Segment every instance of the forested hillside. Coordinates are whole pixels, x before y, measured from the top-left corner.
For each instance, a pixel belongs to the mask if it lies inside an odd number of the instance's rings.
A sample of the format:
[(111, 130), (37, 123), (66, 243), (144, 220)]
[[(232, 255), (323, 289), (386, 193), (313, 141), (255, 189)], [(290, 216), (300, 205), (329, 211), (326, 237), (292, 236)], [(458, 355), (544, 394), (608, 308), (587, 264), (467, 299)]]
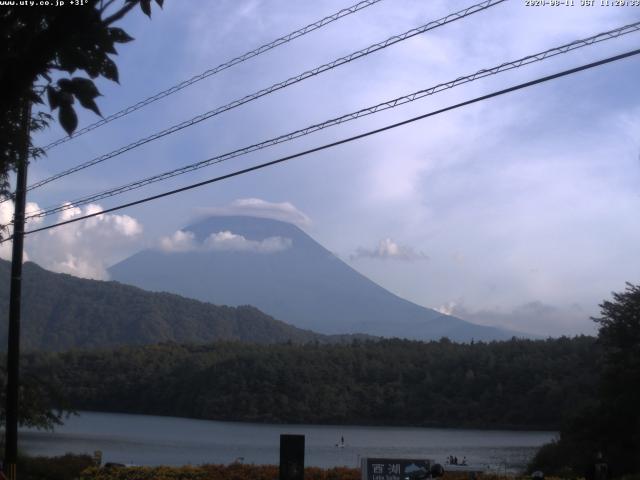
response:
[[(348, 336), (326, 336), (293, 327), (277, 320), (250, 306), (233, 307), (219, 306), (184, 298), (174, 294), (149, 292), (115, 282), (94, 281), (47, 271), (33, 263), (25, 263), (23, 278), (22, 346), (26, 350), (49, 350), (56, 351), (74, 348), (101, 348), (122, 345), (135, 345), (152, 344), (167, 341), (201, 343), (223, 340), (264, 343), (320, 341), (327, 342), (350, 340)], [(0, 259), (0, 330), (0, 349), (6, 349), (7, 322), (9, 294), (10, 263)]]
[(99, 352), (79, 352), (30, 354), (24, 358), (25, 370), (51, 380), (76, 409), (183, 416), (208, 419), (277, 422), (466, 426), (482, 427), (559, 428), (562, 419), (593, 397), (595, 391), (597, 346), (591, 336), (534, 341), (522, 340), (487, 343), (455, 344), (446, 340), (428, 343), (394, 340), (375, 342), (356, 342), (350, 345), (251, 345), (235, 343), (222, 343), (205, 346), (183, 346), (172, 344), (124, 348)]

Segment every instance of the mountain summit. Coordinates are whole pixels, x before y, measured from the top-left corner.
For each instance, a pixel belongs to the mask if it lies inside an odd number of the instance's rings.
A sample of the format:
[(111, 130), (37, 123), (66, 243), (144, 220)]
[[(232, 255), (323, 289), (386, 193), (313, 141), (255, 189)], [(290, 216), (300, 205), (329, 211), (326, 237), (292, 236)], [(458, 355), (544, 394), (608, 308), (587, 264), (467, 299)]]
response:
[(109, 271), (114, 280), (155, 291), (165, 291), (208, 302), (233, 306), (249, 304), (289, 324), (327, 334), (363, 333), (382, 336), (426, 340), (446, 337), (457, 341), (506, 339), (518, 334), (501, 329), (477, 325), (418, 305), (398, 297), (354, 270), (293, 224), (271, 219), (242, 216), (215, 216), (187, 227), (161, 242), (161, 248), (144, 250), (113, 266)]

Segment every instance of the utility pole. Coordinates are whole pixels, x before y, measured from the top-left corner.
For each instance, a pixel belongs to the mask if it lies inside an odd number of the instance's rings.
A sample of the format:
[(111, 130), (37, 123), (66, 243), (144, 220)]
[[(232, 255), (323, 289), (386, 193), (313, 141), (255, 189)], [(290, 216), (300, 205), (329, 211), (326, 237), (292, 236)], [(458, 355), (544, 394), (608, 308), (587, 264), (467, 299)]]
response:
[(31, 102), (26, 99), (21, 114), (21, 130), (22, 136), (18, 160), (14, 210), (10, 295), (7, 363), (6, 411), (4, 473), (9, 480), (16, 480), (17, 446), (18, 435), (19, 385), (20, 324), (23, 250), (26, 197), (27, 181), (27, 170), (29, 157), (30, 135)]

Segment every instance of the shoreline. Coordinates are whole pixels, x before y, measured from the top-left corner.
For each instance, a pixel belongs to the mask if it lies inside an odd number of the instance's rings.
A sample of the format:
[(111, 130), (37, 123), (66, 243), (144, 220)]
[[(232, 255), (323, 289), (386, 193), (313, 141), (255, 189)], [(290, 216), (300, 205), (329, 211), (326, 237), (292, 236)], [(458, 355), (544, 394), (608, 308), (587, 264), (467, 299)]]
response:
[(256, 419), (229, 419), (186, 417), (168, 414), (135, 412), (114, 410), (88, 410), (82, 409), (71, 413), (69, 417), (80, 415), (84, 413), (97, 414), (106, 414), (151, 417), (157, 417), (171, 419), (199, 421), (234, 424), (244, 424), (274, 426), (287, 426), (292, 425), (298, 427), (326, 427), (339, 429), (345, 427), (368, 428), (418, 429), (457, 430), (478, 430), (490, 432), (524, 432), (547, 433), (558, 433), (560, 427), (545, 426), (501, 425), (489, 426), (485, 424), (474, 424), (452, 425), (444, 423), (429, 423), (421, 424), (399, 423), (395, 424), (383, 423), (324, 423), (264, 420)]
[[(103, 451), (104, 462), (144, 465), (180, 465), (213, 463), (227, 464), (242, 456), (246, 463), (263, 464), (277, 464), (279, 457), (279, 439), (281, 434), (305, 435), (306, 464), (323, 468), (340, 466), (357, 467), (361, 457), (408, 458), (428, 458), (444, 465), (448, 456), (454, 455), (461, 459), (466, 456), (467, 463), (487, 469), (516, 472), (524, 468), (539, 448), (553, 438), (556, 432), (503, 431), (416, 428), (412, 427), (373, 427), (298, 425), (236, 423), (126, 414), (80, 412), (80, 417), (73, 417), (55, 431), (21, 430), (20, 443), (22, 450), (32, 455), (57, 456), (69, 452), (93, 454), (96, 450)], [(344, 435), (345, 448), (334, 447)]]

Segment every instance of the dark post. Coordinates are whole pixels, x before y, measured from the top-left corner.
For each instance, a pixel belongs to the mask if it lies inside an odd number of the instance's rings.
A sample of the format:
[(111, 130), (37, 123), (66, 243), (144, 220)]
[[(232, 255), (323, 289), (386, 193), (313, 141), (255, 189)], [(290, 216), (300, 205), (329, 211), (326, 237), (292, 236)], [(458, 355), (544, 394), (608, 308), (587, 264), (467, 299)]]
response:
[(22, 276), (23, 246), (27, 180), (27, 171), (29, 152), (29, 145), (31, 106), (29, 101), (23, 109), (21, 121), (23, 125), (23, 142), (17, 169), (17, 175), (15, 197), (10, 293), (7, 368), (6, 415), (6, 426), (4, 471), (9, 480), (16, 480), (16, 475), (18, 424), (19, 355), (20, 347), (21, 280)]
[(280, 459), (279, 480), (304, 480), (304, 465), (305, 443), (305, 439), (304, 435), (288, 435), (284, 434), (280, 436)]

